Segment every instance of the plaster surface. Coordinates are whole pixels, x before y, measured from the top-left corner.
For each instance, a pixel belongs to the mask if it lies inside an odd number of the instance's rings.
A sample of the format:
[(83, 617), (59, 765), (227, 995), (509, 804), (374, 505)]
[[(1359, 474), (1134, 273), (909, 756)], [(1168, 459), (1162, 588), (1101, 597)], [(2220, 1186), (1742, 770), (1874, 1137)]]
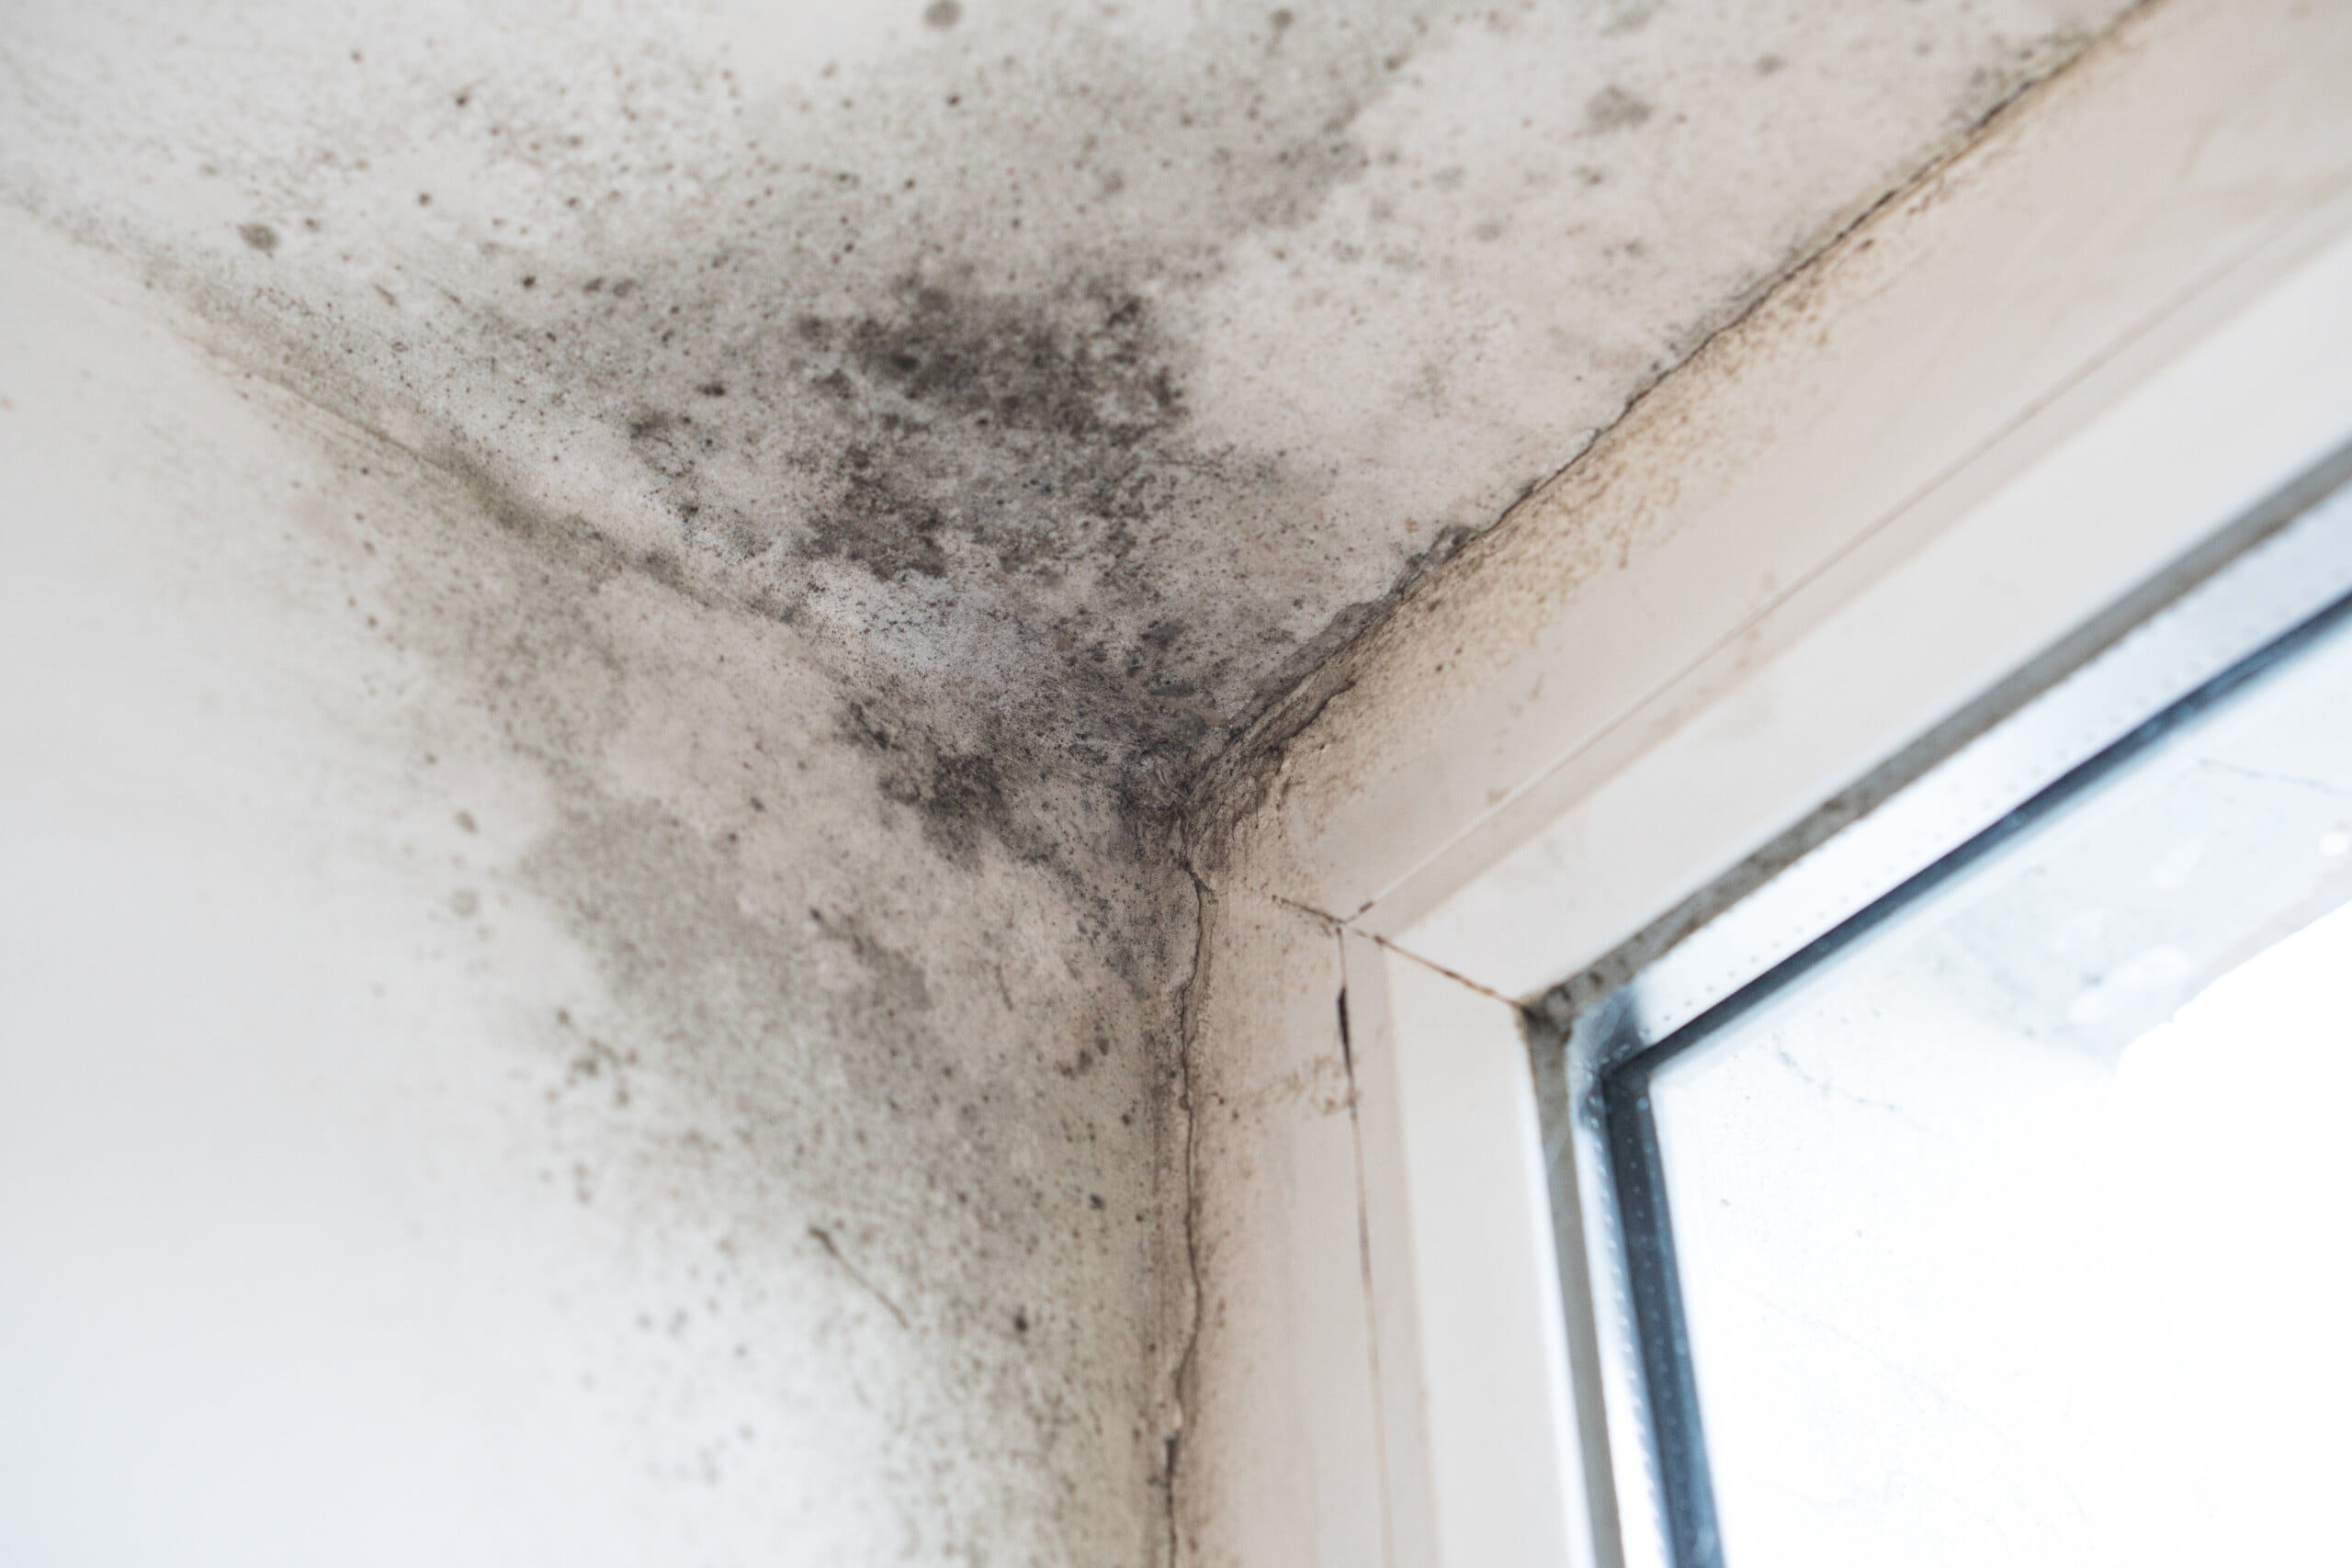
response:
[(1485, 8), (971, 5), (859, 6), (207, 4), (101, 3), (25, 6), (1, 50), (0, 187), (266, 345), (274, 374), (433, 457), (463, 453), (528, 493), (594, 497), (600, 526), (723, 566), (746, 596), (924, 705), (952, 704), (993, 757), (1041, 750), (1163, 803), (1222, 741), (1420, 570), (1567, 461), (1638, 392), (1805, 254), (2112, 17), (2117, 0), (1698, 7), (1618, 1)]
[[(36, 478), (9, 509), (11, 805), (25, 875), (12, 895), (9, 1055), (15, 1230), (47, 1271), (17, 1343), (70, 1346), (6, 1430), (13, 1474), (61, 1542), (106, 1562), (266, 1560), (252, 1521), (280, 1519), (279, 1561), (353, 1558), (336, 1520), (385, 1520), (386, 1560), (649, 1560), (1079, 1563), (1266, 1560), (1253, 1541), (1361, 1542), (1361, 1520), (1289, 1529), (1248, 1454), (1283, 1452), (1269, 1336), (1310, 1334), (1274, 1283), (1249, 1163), (1296, 1119), (1316, 1145), (1282, 1186), (1322, 1216), (1351, 1179), (1331, 1060), (1218, 1061), (1183, 1005), (1202, 914), (1173, 843), (1174, 812), (1219, 749), (1789, 270), (2112, 19), (2115, 0), (1862, 5), (1235, 7), (991, 6), (74, 4), (20, 0), (0, 41), (0, 176), (12, 279), (0, 394), (9, 472)], [(136, 1481), (100, 1427), (56, 1442), (23, 1412), (73, 1408), (155, 1431), (140, 1474), (198, 1477), (141, 1521), (97, 1503)], [(1185, 1498), (1188, 1401), (1227, 1445)], [(284, 1470), (335, 1423), (393, 1436)], [(1209, 1137), (1188, 1125), (1194, 1070), (1237, 1121)], [(107, 1365), (144, 1367), (110, 1404), (73, 1404)], [(220, 1426), (220, 1390), (261, 1377), (251, 1422)], [(314, 1476), (316, 1512), (275, 1514), (283, 1473)], [(374, 1369), (421, 1396), (383, 1416)], [(1232, 1307), (1194, 1338), (1197, 1295)]]
[(12, 231), (0, 295), (0, 461), (13, 476), (0, 614), (0, 1559), (28, 1563), (1142, 1562), (1162, 1551), (1166, 1332), (1182, 1305), (1155, 1157), (1169, 1113), (1170, 1024), (1190, 929), (1128, 859), (1040, 863), (895, 792), (900, 750), (844, 736), (842, 697), (780, 626), (580, 525), (492, 494), (194, 347), (182, 332), (91, 290), (89, 259)]

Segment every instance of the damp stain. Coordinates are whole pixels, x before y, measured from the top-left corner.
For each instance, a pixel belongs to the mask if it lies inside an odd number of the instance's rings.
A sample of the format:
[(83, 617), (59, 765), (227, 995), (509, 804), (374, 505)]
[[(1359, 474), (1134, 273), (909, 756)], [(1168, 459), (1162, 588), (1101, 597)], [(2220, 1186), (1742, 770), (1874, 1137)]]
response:
[[(451, 152), (427, 178), (392, 175), (392, 130), (352, 118), (309, 151), (298, 184), (322, 208), (396, 197), (442, 250), (344, 249), (369, 304), (337, 315), (335, 348), (300, 347), (319, 318), (223, 293), (216, 304), (286, 344), (295, 382), (408, 405), (379, 419), (537, 452), (540, 466), (624, 463), (603, 489), (613, 510), (655, 505), (671, 538), (636, 569), (683, 583), (714, 564), (779, 621), (874, 628), (842, 663), (882, 668), (941, 755), (1004, 744), (1005, 796), (1034, 766), (1078, 768), (1107, 781), (1131, 841), (1147, 840), (1256, 700), (1258, 649), (1297, 635), (1288, 598), (1197, 548), (1203, 531), (1316, 512), (1328, 477), (1199, 430), (1192, 410), (1202, 299), (1241, 238), (1297, 228), (1373, 165), (1354, 126), (1443, 29), (1407, 5), (1374, 4), (1342, 17), (1285, 7), (1199, 19), (1172, 47), (1112, 25), (937, 1), (910, 10), (932, 47), (760, 82), (653, 39), (574, 84), (563, 104), (454, 62), (429, 89)], [(898, 798), (948, 803), (942, 841), (962, 852), (1002, 819), (981, 789), (946, 777), (894, 782)], [(491, 194), (466, 160), (530, 172), (528, 189)], [(244, 243), (269, 254), (277, 231), (248, 222)], [(398, 73), (406, 56), (374, 51), (369, 71)]]
[(1593, 133), (1606, 133), (1634, 130), (1646, 123), (1656, 112), (1655, 107), (1645, 99), (1622, 86), (1612, 84), (1601, 89), (1588, 100), (1585, 109), (1585, 127)]
[[(1148, 1404), (1138, 1359), (1175, 1354), (1185, 1314), (1163, 1219), (1185, 1126), (1177, 995), (1199, 933), (1171, 833), (1205, 762), (1258, 714), (1277, 753), (1349, 690), (1338, 655), (1471, 534), (1444, 518), (1351, 577), (1329, 566), (1351, 543), (1324, 520), (1334, 480), (1276, 433), (1213, 431), (1203, 368), (1207, 302), (1245, 251), (1273, 269), (1375, 170), (1376, 263), (1402, 279), (1430, 271), (1407, 233), (1412, 179), (1466, 207), (1487, 178), (1443, 148), (1422, 167), (1367, 120), (1461, 29), (1508, 31), (1518, 13), (1445, 19), (1397, 4), (1220, 11), (1170, 42), (1102, 17), (940, 0), (897, 13), (910, 53), (762, 74), (664, 36), (557, 38), (511, 81), (447, 47), (371, 41), (330, 124), (312, 115), (273, 152), (266, 114), (243, 111), (203, 158), (222, 203), (184, 252), (154, 243), (140, 259), (237, 338), (255, 371), (389, 441), (345, 453), (352, 471), (416, 459), (413, 516), (353, 480), (396, 572), (385, 590), (406, 656), (537, 782), (543, 819), (526, 853), (469, 878), (470, 908), (537, 910), (585, 955), (590, 977), (536, 1043), (577, 1198), (654, 1237), (707, 1223), (727, 1231), (729, 1266), (763, 1288), (814, 1279), (850, 1304), (809, 1332), (819, 1354), (854, 1359), (874, 1320), (917, 1345), (905, 1387), (935, 1375), (961, 1427), (943, 1437), (907, 1418), (903, 1473), (966, 1477), (973, 1452), (1011, 1453), (1050, 1534), (1024, 1562), (1149, 1561), (1160, 1433), (1103, 1434), (1100, 1412)], [(1562, 182), (1597, 204), (1631, 186), (1660, 113), (1650, 98), (1591, 74), (1558, 95), (1558, 140), (1611, 138)], [(1148, 1238), (1114, 1247), (1069, 1228), (1073, 1189)], [(1599, 37), (1668, 27), (1670, 11), (1623, 0), (1593, 12)], [(334, 246), (244, 219), (252, 211), (325, 214)], [(225, 229), (269, 264), (269, 290), (220, 262)], [(645, 1322), (684, 1341), (711, 1310), (666, 1303)], [(463, 841), (471, 855), (499, 825), (479, 797)], [(435, 157), (413, 160), (425, 113)]]

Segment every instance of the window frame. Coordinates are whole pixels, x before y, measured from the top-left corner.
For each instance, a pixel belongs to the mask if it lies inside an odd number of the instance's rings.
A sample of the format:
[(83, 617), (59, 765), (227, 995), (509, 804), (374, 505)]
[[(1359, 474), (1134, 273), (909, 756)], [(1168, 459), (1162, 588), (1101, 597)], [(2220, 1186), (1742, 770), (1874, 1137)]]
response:
[[(1661, 1028), (1643, 1027), (1639, 995), (1660, 961), (1611, 987), (1573, 977), (1530, 1010), (1531, 1046), (1569, 1087), (1546, 1102), (1545, 1148), (1577, 1164), (1587, 1199), (1583, 1234), (1608, 1255), (1584, 1272), (1609, 1280), (1617, 1333), (1601, 1337), (1600, 1354), (1634, 1366), (1640, 1398), (1633, 1413), (1650, 1467), (1657, 1533), (1671, 1568), (1722, 1568), (1724, 1561), (1667, 1181), (1650, 1093), (1657, 1075), (1910, 907), (2078, 799), (2143, 753), (2352, 618), (2352, 445), (2348, 443), (2123, 602), (2140, 618), (2111, 644), (2105, 625), (2070, 640), (1996, 690), (2011, 706), (1973, 745), (1891, 791), (1860, 780), (1853, 791), (1892, 803), (1943, 774), (2002, 779), (1990, 814), (1930, 804), (1960, 840), (1948, 846), (1911, 837), (1878, 872), (1894, 885), (1824, 906), (1820, 889), (1791, 885), (1790, 874), (1839, 841), (1831, 837), (1738, 901), (1752, 931), (1759, 913), (1802, 933), (1784, 953), (1766, 949), (1734, 965), (1730, 990)], [(2101, 713), (2113, 738), (2084, 739), (2034, 773), (2019, 771), (2010, 739), (2024, 722), (2054, 705), (2082, 737), (2085, 712)], [(1799, 829), (1799, 839), (1845, 829), (1853, 819), (1838, 806)], [(2321, 547), (2282, 555), (2278, 536), (2290, 529)], [(2245, 627), (2250, 596), (2265, 623), (2249, 649)], [(1891, 770), (1908, 774), (1914, 758), (1895, 758)], [(2313, 608), (2312, 572), (2324, 587)]]
[[(1462, 711), (1326, 820), (1272, 819), (1264, 886), (1310, 908), (1355, 910), (1340, 919), (1388, 1562), (1392, 1568), (1620, 1568), (1654, 1504), (1637, 1484), (1646, 1461), (1622, 1363), (1601, 1353), (1613, 1306), (1587, 1234), (1590, 1172), (1566, 1154), (1573, 1093), (1562, 1053), (1527, 1052), (1526, 1009), (1571, 975), (1621, 981), (1851, 817), (1955, 750), (2044, 682), (2145, 615), (2143, 597), (2289, 474), (2308, 470), (2352, 436), (2352, 213), (2346, 184), (2280, 181), (2230, 254), (2145, 318), (2114, 321), (2058, 388), (2011, 382), (1995, 435), (1976, 434), (1997, 399), (1928, 397), (1903, 460), (1861, 480), (1815, 464), (1803, 493), (1747, 491), (1802, 518), (1755, 548), (1738, 540), (1739, 508), (1724, 503), (1550, 605), (1541, 626), (1510, 628), (1538, 681), (1579, 682), (1575, 733), (1524, 694), (1459, 691)], [(2053, 249), (2024, 245), (2053, 190), (2093, 203), (2140, 179), (2143, 206), (2204, 211), (2175, 144), (2136, 132), (2130, 169), (2096, 146), (2059, 175), (2011, 166), (1877, 226), (1939, 225), (2022, 247), (1981, 333), (2024, 341), (2052, 295), (2099, 291), (2178, 261), (2132, 247), (2122, 229)], [(2192, 10), (2171, 42), (2084, 88), (2086, 115), (2147, 94), (2132, 72), (2192, 73), (2224, 46), (2285, 64), (2298, 46), (2282, 22)], [(1872, 465), (1874, 367), (1850, 356), (1845, 369), (1734, 373), (1696, 427), (1731, 396), (1798, 388), (1826, 400), (1810, 456)], [(1687, 657), (1690, 627), (1623, 619), (1623, 605), (1672, 604), (1716, 547), (1789, 585), (1759, 609), (1710, 623), (1711, 652)], [(1856, 308), (1882, 344), (1948, 330), (1951, 282), (1922, 265)], [(1425, 762), (1460, 770), (1467, 740), (1509, 787), (1429, 784)], [(2211, 106), (2165, 105), (2187, 144), (2233, 90), (2217, 72)], [(1435, 847), (1400, 874), (1393, 840), (1368, 850), (1367, 823)], [(1553, 761), (1527, 773), (1525, 736), (1549, 720)], [(2284, 141), (2247, 156), (2290, 165), (2308, 150)], [(1872, 657), (1896, 637), (1917, 638), (1913, 660)], [(1967, 615), (1953, 613), (1955, 583), (1975, 596)], [(2177, 459), (2172, 472), (2151, 474), (2150, 452)]]

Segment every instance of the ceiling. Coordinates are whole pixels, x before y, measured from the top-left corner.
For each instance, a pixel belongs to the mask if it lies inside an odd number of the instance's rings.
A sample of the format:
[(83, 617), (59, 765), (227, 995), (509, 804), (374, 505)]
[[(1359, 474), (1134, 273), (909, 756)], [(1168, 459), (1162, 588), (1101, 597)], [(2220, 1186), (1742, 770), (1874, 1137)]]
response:
[(576, 510), (662, 572), (691, 571), (745, 610), (793, 624), (853, 698), (980, 746), (1114, 781), (1124, 800), (1164, 806), (1240, 727), (1431, 564), (1485, 528), (1769, 285), (2113, 18), (2120, 0), (1679, 5), (1610, 0), (1479, 7), (934, 0), (880, 5), (423, 3), (28, 1), (0, 40), (0, 192), (138, 266), (286, 384), (502, 492)]

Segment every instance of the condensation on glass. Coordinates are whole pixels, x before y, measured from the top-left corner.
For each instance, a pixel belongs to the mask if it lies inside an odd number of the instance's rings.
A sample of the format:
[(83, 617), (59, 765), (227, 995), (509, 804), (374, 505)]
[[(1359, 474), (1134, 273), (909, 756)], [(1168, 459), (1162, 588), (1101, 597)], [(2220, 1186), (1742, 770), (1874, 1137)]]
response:
[(1580, 1210), (1600, 1417), (1620, 1482), (1625, 1560), (1682, 1568), (2315, 1562), (2342, 1548), (2336, 1505), (2352, 1457), (2352, 499), (2337, 465), (2289, 491), (2125, 633), (1638, 975), (1564, 1022), (1560, 1201)]

